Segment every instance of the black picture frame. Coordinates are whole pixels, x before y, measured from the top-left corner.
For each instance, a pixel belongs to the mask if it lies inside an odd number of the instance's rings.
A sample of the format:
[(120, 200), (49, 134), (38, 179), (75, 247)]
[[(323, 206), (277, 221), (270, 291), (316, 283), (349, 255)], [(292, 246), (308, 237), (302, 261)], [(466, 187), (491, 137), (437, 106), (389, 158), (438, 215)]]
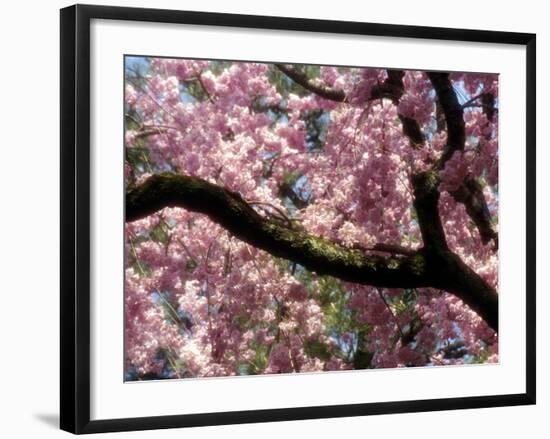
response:
[[(61, 323), (61, 350), (60, 425), (62, 429), (76, 434), (165, 428), (338, 417), (535, 404), (536, 397), (535, 306), (535, 221), (536, 67), (536, 38), (534, 34), (321, 20), (150, 9), (80, 5), (61, 9), (61, 83), (61, 223)], [(299, 31), (456, 41), (512, 44), (526, 46), (526, 142), (527, 148), (526, 247), (526, 320), (527, 324), (525, 393), (454, 398), (275, 409), (216, 413), (187, 414), (119, 419), (90, 420), (90, 133), (90, 21), (94, 19), (118, 20)]]

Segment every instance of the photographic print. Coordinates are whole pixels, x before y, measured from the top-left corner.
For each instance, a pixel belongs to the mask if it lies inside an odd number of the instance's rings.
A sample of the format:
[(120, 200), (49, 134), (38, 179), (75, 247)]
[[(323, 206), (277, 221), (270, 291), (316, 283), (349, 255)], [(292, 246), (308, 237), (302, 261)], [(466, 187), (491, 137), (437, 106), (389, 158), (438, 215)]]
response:
[(124, 62), (124, 155), (125, 205), (124, 380), (130, 381), (338, 371), (406, 367), (438, 367), (498, 363), (498, 73), (443, 72), (375, 67), (307, 65), (126, 55)]

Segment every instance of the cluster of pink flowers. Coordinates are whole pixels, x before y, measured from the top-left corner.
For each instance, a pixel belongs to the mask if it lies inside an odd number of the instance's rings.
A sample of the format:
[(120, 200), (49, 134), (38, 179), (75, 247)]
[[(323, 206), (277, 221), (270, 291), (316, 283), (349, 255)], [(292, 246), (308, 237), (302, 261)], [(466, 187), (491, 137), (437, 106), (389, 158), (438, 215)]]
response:
[[(155, 172), (168, 171), (197, 176), (237, 192), (263, 215), (294, 222), (307, 231), (347, 246), (369, 248), (380, 242), (416, 249), (423, 245), (412, 202), (411, 174), (427, 168), (440, 156), (446, 142), (446, 133), (437, 129), (435, 95), (425, 72), (408, 71), (403, 78), (405, 91), (397, 107), (388, 99), (371, 100), (371, 90), (386, 79), (385, 69), (343, 69), (323, 66), (314, 83), (346, 92), (348, 102), (337, 103), (297, 89), (289, 78), (276, 82), (276, 67), (270, 64), (151, 58), (143, 74), (128, 70), (126, 89), (127, 128), (125, 138), (128, 159), (125, 170), (128, 187), (139, 183)], [(126, 225), (125, 356), (129, 380), (146, 377), (171, 378), (352, 369), (359, 367), (386, 367), (455, 364), (474, 361), (498, 361), (497, 335), (472, 311), (452, 294), (430, 289), (403, 290), (379, 289), (323, 279), (288, 261), (281, 260), (240, 241), (205, 216), (182, 209), (165, 209), (149, 217)], [(448, 194), (469, 177), (482, 181), (487, 204), (495, 216), (498, 204), (498, 137), (496, 117), (489, 120), (481, 106), (470, 106), (464, 114), (467, 139), (465, 150), (454, 154), (442, 173), (440, 208), (450, 248), (489, 283), (498, 288), (498, 256), (489, 245), (484, 246), (465, 209)], [(453, 83), (470, 99), (483, 92), (498, 93), (497, 75), (452, 74)], [(425, 146), (413, 149), (403, 131), (400, 115), (416, 120), (426, 133)]]
[(427, 76), (424, 72), (414, 71), (407, 71), (404, 76), (403, 81), (405, 92), (399, 101), (398, 110), (401, 115), (412, 118), (424, 126), (430, 124), (433, 120), (434, 101), (435, 97), (431, 84)]

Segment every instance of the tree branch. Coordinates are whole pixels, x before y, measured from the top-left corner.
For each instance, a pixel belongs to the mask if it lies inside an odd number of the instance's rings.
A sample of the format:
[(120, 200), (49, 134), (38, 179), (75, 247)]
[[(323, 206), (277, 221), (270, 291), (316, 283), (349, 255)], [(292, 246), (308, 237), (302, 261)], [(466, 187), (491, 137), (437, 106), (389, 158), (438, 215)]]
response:
[(438, 173), (432, 171), (428, 171), (417, 174), (412, 177), (412, 183), (414, 192), (413, 205), (418, 216), (418, 221), (424, 245), (427, 248), (443, 252), (448, 250), (444, 229), (442, 224), (438, 206), (440, 194), (438, 189), (439, 183)]
[[(401, 70), (396, 70), (388, 69), (387, 74), (388, 76), (384, 82), (377, 87), (373, 88), (370, 99), (372, 100), (381, 98), (385, 98), (389, 99), (397, 106), (404, 93), (404, 86), (403, 82), (404, 72)], [(408, 137), (413, 147), (419, 147), (424, 143), (425, 137), (419, 124), (416, 120), (399, 113), (397, 114), (402, 124), (404, 135)]]
[(486, 245), (492, 240), (497, 250), (498, 248), (498, 234), (494, 229), (492, 222), (490, 213), (487, 205), (485, 199), (481, 185), (474, 178), (467, 177), (459, 188), (450, 193), (456, 201), (464, 205), (468, 214), (477, 227), (483, 244)]
[(466, 138), (465, 133), (465, 127), (463, 115), (463, 109), (459, 102), (450, 82), (448, 73), (434, 72), (429, 72), (428, 75), (436, 92), (438, 100), (445, 118), (447, 129), (447, 143), (441, 156), (436, 163), (435, 169), (439, 171), (444, 168), (446, 162), (453, 156), (454, 152), (463, 150)]
[[(438, 100), (445, 118), (447, 129), (447, 143), (441, 156), (434, 166), (434, 172), (442, 170), (455, 151), (462, 151), (466, 140), (463, 113), (463, 107), (459, 104), (457, 96), (453, 89), (447, 73), (430, 72), (428, 74), (436, 92)], [(450, 192), (454, 199), (464, 205), (468, 214), (478, 229), (483, 243), (486, 244), (493, 239), (496, 248), (498, 248), (498, 233), (494, 230), (489, 212), (481, 186), (475, 179), (467, 177), (460, 187), (454, 191)]]
[[(323, 98), (337, 102), (349, 102), (349, 98), (344, 91), (316, 84), (312, 81), (304, 74), (289, 65), (281, 64), (275, 64), (278, 69), (305, 89)], [(373, 100), (385, 98), (390, 100), (397, 106), (404, 92), (404, 87), (402, 79), (404, 75), (403, 70), (397, 70), (387, 69), (388, 76), (385, 81), (372, 89), (369, 100)], [(410, 140), (413, 147), (423, 144), (425, 138), (417, 121), (399, 113), (398, 116), (402, 124), (404, 133)]]
[(136, 139), (145, 138), (156, 135), (160, 135), (166, 133), (168, 130), (165, 128), (153, 128), (151, 129), (144, 129), (136, 132), (134, 138)]
[(307, 90), (312, 92), (319, 96), (332, 101), (343, 102), (346, 100), (346, 93), (342, 90), (332, 89), (332, 88), (316, 84), (313, 82), (303, 73), (286, 64), (275, 64), (276, 67), (287, 76)]
[(287, 181), (283, 181), (279, 186), (279, 193), (281, 196), (286, 197), (290, 200), (297, 209), (303, 209), (310, 203), (302, 198), (293, 190), (293, 186), (294, 182)]
[(261, 216), (238, 194), (199, 178), (168, 173), (153, 175), (139, 186), (130, 190), (126, 196), (126, 221), (135, 221), (154, 213), (165, 207), (179, 207), (204, 214), (238, 238), (275, 256), (293, 261), (318, 274), (334, 276), (342, 280), (372, 286), (395, 288), (435, 287), (454, 293), (479, 314), (496, 331), (498, 327), (498, 295), (474, 272), (462, 262), (458, 256), (438, 248), (427, 247), (409, 255), (384, 257), (375, 255), (366, 255), (363, 251), (344, 247), (304, 231), (284, 226)]
[(421, 252), (407, 257), (393, 257), (367, 256), (363, 251), (347, 248), (300, 230), (287, 227), (263, 217), (252, 208), (240, 195), (196, 177), (182, 176), (169, 173), (163, 173), (152, 176), (139, 186), (129, 191), (126, 197), (126, 221), (134, 221), (152, 214), (165, 207), (180, 207), (205, 214), (238, 238), (275, 256), (291, 260), (319, 274), (331, 275), (346, 281), (387, 287), (428, 286), (428, 282)]

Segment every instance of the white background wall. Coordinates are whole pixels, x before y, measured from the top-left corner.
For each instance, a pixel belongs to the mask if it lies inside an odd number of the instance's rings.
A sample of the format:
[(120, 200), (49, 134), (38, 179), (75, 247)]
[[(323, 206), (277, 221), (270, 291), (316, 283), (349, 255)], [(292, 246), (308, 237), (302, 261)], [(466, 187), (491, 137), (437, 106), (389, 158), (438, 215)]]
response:
[[(2, 4), (0, 32), (0, 207), (0, 293), (4, 299), (0, 302), (0, 434), (4, 437), (59, 437), (67, 434), (57, 430), (58, 414), (58, 378), (59, 194), (59, 120), (58, 116), (59, 92), (59, 28), (58, 9), (71, 3), (60, 1), (41, 2), (29, 0)], [(207, 0), (195, 1), (146, 1), (102, 0), (102, 4), (319, 18), (376, 22), (501, 30), (537, 33), (538, 57), (538, 238), (538, 406), (367, 417), (130, 433), (106, 436), (111, 437), (173, 437), (208, 438), (228, 437), (253, 438), (298, 437), (307, 435), (324, 438), (346, 435), (351, 437), (424, 438), (436, 435), (448, 439), (465, 437), (544, 437), (549, 429), (545, 416), (550, 414), (550, 381), (543, 372), (548, 366), (548, 324), (543, 317), (549, 306), (544, 294), (549, 282), (548, 265), (550, 258), (543, 249), (550, 248), (550, 235), (545, 228), (550, 177), (543, 174), (550, 164), (550, 154), (542, 148), (547, 140), (544, 122), (549, 113), (543, 104), (550, 101), (549, 89), (544, 79), (549, 77), (546, 55), (550, 39), (549, 16), (542, 1), (527, 0), (510, 2), (463, 0), (453, 4), (438, 0), (371, 2), (351, 0), (304, 2), (285, 0), (259, 2)]]

